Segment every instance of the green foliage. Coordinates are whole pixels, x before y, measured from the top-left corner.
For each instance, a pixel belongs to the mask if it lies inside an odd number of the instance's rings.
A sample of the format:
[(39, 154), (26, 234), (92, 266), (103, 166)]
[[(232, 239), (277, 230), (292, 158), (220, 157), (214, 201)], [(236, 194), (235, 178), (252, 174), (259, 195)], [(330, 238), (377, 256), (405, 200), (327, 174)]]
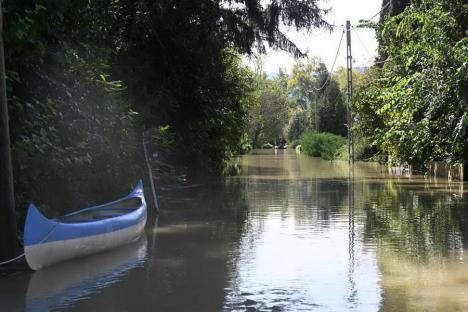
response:
[(123, 88), (120, 82), (109, 79), (107, 61), (112, 52), (104, 46), (96, 46), (92, 42), (105, 42), (106, 34), (96, 31), (105, 20), (104, 12), (91, 10), (87, 3), (78, 1), (71, 5), (61, 1), (12, 1), (7, 3), (5, 32), (7, 83), (11, 129), (12, 149), (17, 207), (26, 207), (26, 202), (32, 200), (58, 208), (55, 212), (69, 210), (125, 192), (142, 174), (136, 164), (141, 162), (135, 149), (139, 147), (134, 127), (137, 114), (128, 108), (122, 100), (121, 95)]
[(302, 135), (309, 127), (309, 122), (307, 112), (301, 109), (300, 109), (293, 111), (285, 130), (286, 137), (287, 137), (289, 141), (293, 141), (299, 139)]
[(242, 138), (240, 142), (239, 149), (239, 153), (241, 154), (245, 154), (249, 153), (252, 149), (253, 148), (249, 141), (248, 136), (246, 133), (242, 136)]
[[(312, 59), (305, 63), (299, 63), (294, 66), (291, 77), (288, 83), (289, 92), (293, 102), (300, 109), (309, 111), (310, 121), (310, 128), (318, 129), (322, 131), (333, 133), (339, 135), (343, 135), (347, 132), (346, 123), (346, 107), (344, 101), (344, 90), (341, 90), (336, 77), (341, 77), (333, 75), (330, 79), (329, 73), (324, 63), (317, 59)], [(290, 139), (298, 138), (297, 132), (293, 131)], [(318, 118), (316, 118), (315, 114), (318, 114)], [(292, 118), (291, 122), (296, 121)], [(289, 131), (287, 131), (288, 136), (289, 138)], [(314, 124), (318, 121), (318, 125)], [(290, 126), (287, 130), (291, 129)]]
[[(221, 173), (228, 158), (249, 147), (245, 139), (246, 110), (254, 104), (254, 75), (241, 64), (239, 53), (250, 53), (254, 46), (263, 51), (263, 43), (301, 55), (300, 51), (279, 29), (280, 23), (307, 30), (313, 27), (331, 28), (322, 18), (325, 11), (319, 8), (315, 0), (287, 3), (251, 1), (230, 2), (175, 0), (162, 1), (138, 0), (107, 1), (18, 0), (5, 2), (5, 52), (14, 167), (18, 206), (24, 206), (26, 199), (70, 209), (124, 193), (135, 180), (143, 176), (141, 134), (145, 130), (150, 130), (150, 144), (161, 155), (154, 163), (157, 173), (181, 177), (170, 168), (176, 166), (192, 176), (210, 173)], [(265, 103), (277, 101), (277, 89), (268, 87), (258, 98)], [(277, 136), (277, 130), (272, 122), (267, 128), (270, 136)]]
[[(354, 159), (357, 161), (385, 162), (386, 160), (380, 152), (377, 147), (375, 147), (369, 139), (365, 137), (355, 136), (354, 153)], [(346, 144), (341, 147), (337, 153), (336, 159), (343, 160), (348, 160), (348, 145)]]
[(345, 138), (329, 133), (324, 133), (306, 132), (301, 141), (301, 146), (302, 150), (306, 155), (316, 157), (321, 157), (327, 160), (332, 160), (336, 158), (341, 147), (345, 144), (346, 140)]
[(467, 119), (468, 99), (467, 95), (468, 85), (468, 42), (466, 34), (467, 28), (467, 11), (462, 1), (445, 1), (425, 0), (407, 7), (401, 14), (390, 18), (379, 28), (378, 35), (382, 50), (388, 57), (383, 67), (370, 72), (362, 88), (356, 93), (354, 107), (357, 114), (356, 130), (370, 138), (373, 143), (390, 156), (393, 161), (406, 161), (412, 163), (426, 163), (437, 160), (452, 163), (468, 161), (468, 144)]
[(249, 107), (247, 131), (248, 135), (252, 142), (253, 147), (257, 148), (261, 146), (265, 143), (276, 143), (283, 135), (283, 131), (288, 121), (288, 111), (289, 105), (287, 95), (287, 90), (276, 80), (267, 79), (261, 76), (257, 76), (256, 86), (257, 88), (252, 100), (252, 105)]
[(302, 141), (301, 139), (296, 139), (292, 141), (291, 140), (288, 144), (288, 147), (294, 149), (298, 146), (301, 145)]
[(346, 122), (347, 124), (346, 108), (344, 100), (344, 94), (340, 90), (338, 84), (334, 79), (331, 78), (324, 90), (322, 95), (319, 99), (319, 121), (320, 119), (319, 127), (320, 131), (327, 132), (342, 136), (347, 135), (347, 131)]

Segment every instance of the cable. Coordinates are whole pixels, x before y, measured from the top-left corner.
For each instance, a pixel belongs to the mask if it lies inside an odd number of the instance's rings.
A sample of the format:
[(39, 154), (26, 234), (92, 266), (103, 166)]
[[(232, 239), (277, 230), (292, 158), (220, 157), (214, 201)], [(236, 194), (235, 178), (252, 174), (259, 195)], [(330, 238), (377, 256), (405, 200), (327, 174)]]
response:
[(20, 259), (21, 258), (25, 256), (25, 253), (23, 253), (18, 256), (12, 259), (2, 262), (0, 262), (0, 266), (3, 265), (13, 262)]
[(373, 58), (376, 57), (372, 55), (367, 48), (367, 47), (363, 42), (358, 34), (358, 32), (357, 32), (355, 27), (352, 27), (352, 29), (354, 32), (354, 33), (358, 39), (358, 40), (363, 48), (364, 48), (365, 52), (367, 53), (369, 57)]
[(382, 8), (382, 9), (370, 18), (365, 20), (366, 21), (370, 21), (379, 15), (391, 4), (392, 0), (389, 0), (387, 4), (383, 7)]
[(344, 35), (345, 32), (343, 28), (342, 34), (340, 39), (339, 44), (335, 57), (333, 64), (330, 71), (328, 73), (326, 81), (323, 84), (320, 88), (314, 88), (315, 91), (319, 91), (323, 89), (329, 81), (331, 77), (331, 73), (332, 73), (336, 63), (339, 53)]
[[(38, 244), (42, 243), (50, 237), (55, 230), (59, 224), (59, 222), (56, 222), (54, 226), (52, 228), (41, 240)], [(25, 256), (25, 255), (24, 251), (23, 253), (16, 257), (12, 259), (2, 262), (0, 262), (0, 266), (3, 265), (13, 262), (20, 259), (21, 258)]]

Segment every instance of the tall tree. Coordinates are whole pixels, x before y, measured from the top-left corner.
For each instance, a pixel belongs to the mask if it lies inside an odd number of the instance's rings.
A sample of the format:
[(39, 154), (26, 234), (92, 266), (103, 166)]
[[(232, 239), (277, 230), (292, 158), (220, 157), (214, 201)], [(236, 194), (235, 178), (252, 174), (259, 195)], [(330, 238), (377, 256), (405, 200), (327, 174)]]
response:
[[(245, 111), (240, 97), (234, 96), (240, 89), (238, 82), (227, 75), (229, 65), (226, 61), (226, 49), (233, 49), (241, 53), (250, 54), (256, 51), (264, 52), (266, 43), (275, 48), (286, 50), (297, 56), (304, 55), (280, 29), (281, 24), (307, 30), (319, 27), (330, 29), (330, 25), (322, 18), (326, 12), (319, 8), (317, 0), (293, 1), (228, 0), (224, 1), (200, 0), (168, 0), (155, 2), (148, 0), (124, 0), (119, 21), (122, 26), (122, 45), (119, 46), (114, 76), (125, 83), (129, 102), (136, 111), (140, 112), (146, 126), (167, 124), (173, 132), (177, 152), (170, 158), (181, 164), (189, 164), (197, 172), (210, 172), (199, 168), (222, 162), (238, 142), (236, 135), (243, 127), (231, 121), (245, 119)], [(209, 154), (210, 162), (206, 159)]]
[(15, 207), (13, 180), (13, 171), (11, 157), (11, 149), (9, 129), (9, 123), (6, 86), (3, 34), (3, 12), (2, 1), (0, 0), (0, 90), (0, 227), (1, 231), (0, 236), (0, 261), (14, 256), (18, 248)]
[(388, 57), (382, 69), (370, 72), (372, 76), (356, 94), (354, 103), (358, 121), (356, 128), (369, 137), (396, 162), (403, 161), (419, 164), (426, 164), (432, 161), (443, 161), (449, 163), (468, 162), (468, 116), (467, 112), (468, 98), (468, 78), (467, 72), (468, 56), (466, 52), (468, 45), (466, 22), (467, 10), (462, 0), (421, 0), (420, 4), (410, 6), (400, 14), (387, 20), (378, 36)]
[(347, 132), (346, 121), (346, 108), (344, 100), (344, 95), (341, 91), (337, 82), (331, 77), (319, 100), (320, 114), (319, 116), (320, 120), (320, 131), (332, 133), (338, 135), (345, 136)]
[[(379, 29), (384, 24), (386, 19), (390, 18), (399, 14), (403, 12), (406, 7), (410, 5), (412, 1), (415, 2), (418, 0), (382, 0), (382, 9), (380, 13), (379, 25), (375, 28)], [(377, 61), (382, 61), (386, 59), (388, 55), (384, 51), (382, 47), (382, 42), (379, 41), (378, 50), (378, 54)], [(380, 66), (381, 63), (376, 63)]]
[(380, 14), (380, 21), (383, 22), (385, 18), (395, 16), (403, 12), (406, 7), (411, 4), (412, 0), (383, 0), (382, 3), (382, 10)]

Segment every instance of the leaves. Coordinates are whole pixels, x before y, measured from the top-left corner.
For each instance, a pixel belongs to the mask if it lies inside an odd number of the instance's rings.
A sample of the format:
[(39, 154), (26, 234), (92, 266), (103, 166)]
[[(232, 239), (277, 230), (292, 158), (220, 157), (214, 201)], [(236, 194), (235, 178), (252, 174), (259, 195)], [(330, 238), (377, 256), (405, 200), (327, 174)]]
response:
[[(406, 8), (401, 14), (388, 18), (380, 28), (378, 34), (382, 50), (389, 56), (382, 69), (374, 69), (368, 74), (369, 78), (356, 94), (354, 104), (358, 122), (355, 127), (360, 133), (374, 139), (381, 149), (396, 161), (406, 161), (416, 163), (426, 163), (436, 160), (452, 163), (468, 161), (468, 156), (465, 152), (467, 137), (465, 129), (464, 115), (466, 110), (467, 96), (466, 90), (467, 82), (465, 65), (468, 57), (466, 50), (466, 35), (462, 35), (466, 26), (458, 21), (456, 17), (465, 13), (460, 0), (448, 5), (443, 1), (426, 0)], [(465, 71), (465, 76), (460, 76), (459, 71)]]

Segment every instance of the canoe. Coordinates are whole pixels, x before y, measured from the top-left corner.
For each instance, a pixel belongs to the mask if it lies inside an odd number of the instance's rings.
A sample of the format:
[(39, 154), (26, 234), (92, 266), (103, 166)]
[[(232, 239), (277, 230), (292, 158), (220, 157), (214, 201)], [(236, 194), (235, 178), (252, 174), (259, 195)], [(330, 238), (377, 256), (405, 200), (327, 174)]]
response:
[(147, 205), (144, 197), (142, 180), (140, 180), (130, 194), (113, 202), (80, 210), (55, 219), (47, 219), (32, 202), (29, 206), (25, 224), (24, 237), (25, 257), (30, 269), (38, 270), (56, 263), (114, 248), (137, 240), (143, 232), (146, 224), (147, 214)]

